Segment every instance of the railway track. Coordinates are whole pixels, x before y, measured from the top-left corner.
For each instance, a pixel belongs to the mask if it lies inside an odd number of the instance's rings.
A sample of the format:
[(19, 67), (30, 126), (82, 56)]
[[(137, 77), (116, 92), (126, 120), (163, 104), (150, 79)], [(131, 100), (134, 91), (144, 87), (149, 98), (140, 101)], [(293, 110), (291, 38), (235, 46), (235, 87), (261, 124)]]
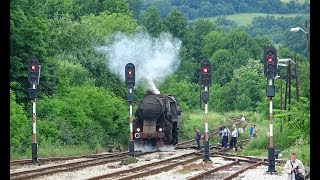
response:
[[(125, 170), (119, 171), (90, 178), (90, 180), (107, 179), (136, 179), (157, 174), (174, 169), (176, 167), (186, 165), (196, 161), (199, 160), (203, 159), (202, 151), (197, 151), (179, 156), (156, 162), (143, 165)], [(221, 149), (220, 147), (214, 146), (210, 146), (210, 149), (213, 151), (209, 154), (212, 156), (219, 156), (230, 160), (237, 160), (227, 156), (220, 155), (215, 153), (220, 153), (228, 150), (231, 148)], [(238, 160), (236, 161), (244, 161), (255, 162), (254, 160)]]
[[(222, 149), (220, 145), (210, 145), (210, 159), (219, 157), (232, 162), (216, 167), (212, 167), (202, 172), (200, 172), (195, 175), (187, 177), (186, 179), (231, 179), (246, 171), (262, 165), (268, 166), (268, 158), (261, 158), (237, 155), (227, 153), (231, 148)], [(90, 159), (73, 163), (69, 163), (32, 170), (10, 173), (10, 179), (27, 179), (36, 178), (44, 176), (49, 176), (56, 173), (77, 171), (84, 168), (97, 166), (119, 161), (123, 159), (129, 152), (121, 152), (123, 153), (93, 155), (70, 157), (40, 159), (45, 162), (60, 161), (81, 158), (90, 158)], [(203, 157), (203, 150), (199, 151), (196, 151), (175, 157), (162, 160), (157, 162), (149, 163), (135, 167), (129, 165), (130, 169), (115, 171), (111, 173), (100, 175), (95, 177), (91, 177), (88, 179), (134, 179), (147, 177), (151, 176), (174, 169), (179, 166), (184, 166), (202, 159)], [(195, 140), (190, 140), (177, 144), (178, 149), (190, 148), (190, 146), (181, 146), (194, 141)], [(137, 156), (154, 153), (155, 152), (138, 152), (134, 154)], [(240, 144), (247, 143), (251, 139), (246, 139), (237, 142)], [(276, 159), (276, 164), (285, 163), (285, 160)], [(11, 162), (14, 164), (19, 164), (18, 160), (17, 162)], [(22, 161), (21, 160), (20, 164), (27, 163)], [(218, 133), (216, 130), (213, 134)]]
[[(82, 169), (87, 167), (96, 166), (109, 163), (120, 161), (124, 159), (124, 158), (126, 154), (127, 156), (128, 152), (123, 152), (125, 153), (121, 153), (114, 155), (98, 157), (95, 157), (92, 159), (85, 160), (71, 163), (67, 163), (56, 165), (30, 170), (22, 171), (11, 173), (10, 174), (10, 178), (11, 180), (20, 179), (29, 179), (43, 176), (47, 175), (51, 175), (56, 173), (72, 171)], [(138, 152), (135, 156), (139, 156), (152, 153), (153, 152)]]
[(149, 176), (155, 174), (165, 171), (169, 170), (180, 165), (186, 164), (202, 158), (198, 153), (192, 152), (193, 153), (189, 153), (179, 156), (152, 163), (147, 164), (133, 168), (126, 170), (116, 172), (99, 176), (94, 177), (89, 179), (89, 180), (108, 179), (120, 179), (122, 180), (127, 179), (131, 179), (140, 178), (145, 176)]
[[(86, 158), (91, 158), (108, 157), (117, 156), (122, 153), (126, 153), (125, 152), (121, 152), (119, 153), (114, 154), (110, 153), (97, 154), (83, 155), (77, 156), (59, 157), (42, 158), (38, 158), (38, 159), (40, 165), (45, 164), (50, 162), (54, 162), (63, 161), (79, 159)], [(21, 160), (14, 160), (10, 161), (10, 165), (27, 165), (32, 164), (32, 159), (23, 159)]]
[(238, 160), (236, 160), (234, 161), (218, 167), (214, 167), (196, 175), (186, 178), (189, 180), (208, 179), (214, 179), (231, 180), (231, 179), (236, 177), (241, 173), (247, 170), (255, 168), (260, 165), (261, 165), (261, 162), (252, 162), (250, 161), (242, 162)]
[[(201, 152), (196, 151), (191, 153), (186, 154), (176, 157), (170, 158), (156, 162), (150, 163), (124, 170), (106, 174), (100, 175), (95, 177), (89, 178), (89, 180), (110, 179), (117, 179), (121, 180), (128, 179), (139, 179), (143, 178), (150, 179), (157, 179), (150, 177), (158, 174), (172, 170), (180, 166), (186, 166), (201, 160), (203, 161), (203, 156)], [(268, 163), (266, 158), (258, 158), (247, 156), (233, 156), (230, 154), (223, 152), (229, 149), (214, 149), (212, 145), (212, 151), (210, 154), (210, 158), (212, 161), (216, 161), (215, 158), (221, 158), (230, 162), (226, 164), (216, 167), (206, 168), (206, 170), (197, 174), (193, 176), (188, 177), (187, 179), (231, 179), (248, 170), (253, 169), (259, 166), (263, 165), (267, 167)]]
[[(212, 162), (217, 162), (216, 158), (220, 158), (226, 161), (230, 161), (226, 164), (222, 164), (217, 163), (210, 168), (206, 167), (200, 171), (200, 170), (194, 175), (186, 177), (185, 179), (231, 179), (236, 177), (240, 174), (251, 169), (253, 169), (259, 166), (265, 166), (265, 170), (269, 162), (267, 158), (261, 158), (246, 156), (238, 155), (234, 155), (227, 152), (230, 148), (222, 149), (216, 146), (210, 146), (210, 158)], [(134, 167), (130, 165), (125, 167), (128, 169), (124, 170), (116, 170), (111, 173), (105, 174), (100, 175), (95, 177), (89, 176), (85, 179), (133, 179), (146, 178), (157, 179), (151, 176), (153, 176), (163, 172), (167, 172), (181, 166), (184, 167), (196, 162), (203, 162), (203, 152), (194, 150), (190, 153), (185, 154), (151, 163), (149, 163)], [(77, 171), (82, 168), (101, 165), (102, 164), (106, 164), (113, 161), (114, 162), (119, 161), (124, 157), (120, 156), (113, 159), (100, 159), (100, 161), (92, 163), (81, 163), (77, 162), (79, 166), (72, 167), (68, 165), (66, 168), (57, 169), (52, 167), (48, 167), (55, 170), (52, 172), (45, 172), (43, 168), (38, 170), (37, 169), (38, 173), (32, 174), (33, 173), (21, 174), (15, 177), (12, 173), (10, 176), (10, 179), (28, 179), (35, 178), (60, 172), (70, 172)], [(153, 151), (149, 153), (137, 153), (136, 156), (154, 153)], [(276, 159), (276, 163), (282, 163), (285, 161), (277, 160)]]

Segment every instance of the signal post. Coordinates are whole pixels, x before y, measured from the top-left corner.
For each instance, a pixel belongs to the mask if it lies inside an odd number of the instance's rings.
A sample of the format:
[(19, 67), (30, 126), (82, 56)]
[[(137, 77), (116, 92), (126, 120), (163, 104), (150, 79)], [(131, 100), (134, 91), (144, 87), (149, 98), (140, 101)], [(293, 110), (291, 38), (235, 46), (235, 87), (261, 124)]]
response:
[(277, 52), (275, 48), (273, 47), (266, 47), (264, 50), (264, 74), (267, 80), (266, 92), (266, 96), (269, 97), (269, 113), (270, 129), (269, 127), (270, 133), (269, 131), (270, 137), (270, 143), (268, 151), (268, 172), (271, 174), (275, 172), (276, 172), (275, 167), (275, 149), (273, 146), (273, 110), (272, 97), (274, 97), (275, 93), (274, 79), (277, 74)]
[(40, 72), (40, 70), (41, 66), (40, 66), (37, 58), (35, 57), (33, 57), (28, 60), (28, 66), (27, 64), (28, 72), (28, 80), (30, 83), (32, 87), (28, 89), (29, 98), (32, 99), (33, 107), (33, 132), (32, 151), (32, 163), (38, 163), (38, 145), (36, 137), (36, 97), (37, 99), (36, 92), (36, 85), (39, 84)]
[(134, 156), (135, 156), (134, 152), (134, 148), (133, 131), (133, 118), (132, 113), (134, 97), (133, 94), (133, 88), (135, 85), (135, 65), (131, 63), (127, 63), (125, 67), (125, 83), (128, 89), (127, 100), (129, 102), (130, 108), (130, 139), (128, 144), (129, 150), (129, 155)]
[(205, 104), (205, 133), (204, 152), (204, 157), (203, 161), (208, 162), (206, 161), (211, 161), (209, 155), (209, 142), (208, 121), (208, 110), (209, 92), (209, 87), (211, 83), (211, 65), (210, 61), (206, 60), (204, 60), (201, 65), (201, 72), (200, 76), (201, 86), (203, 87), (203, 91), (201, 95), (202, 99)]

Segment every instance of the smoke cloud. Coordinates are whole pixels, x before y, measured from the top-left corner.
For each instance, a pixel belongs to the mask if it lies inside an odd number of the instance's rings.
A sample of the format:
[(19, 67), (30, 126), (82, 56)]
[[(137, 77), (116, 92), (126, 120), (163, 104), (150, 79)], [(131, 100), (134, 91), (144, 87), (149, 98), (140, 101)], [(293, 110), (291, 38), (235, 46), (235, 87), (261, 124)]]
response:
[(117, 33), (113, 36), (107, 39), (107, 45), (99, 47), (97, 47), (97, 50), (105, 54), (107, 59), (107, 64), (112, 72), (116, 74), (125, 82), (125, 65), (128, 63), (134, 63), (136, 72), (135, 79), (136, 84), (144, 84), (156, 93), (160, 93), (155, 86), (162, 83), (165, 77), (173, 73), (180, 65), (179, 53), (181, 42), (178, 38), (173, 38), (170, 34), (164, 33), (160, 34), (158, 38), (151, 37), (148, 33), (141, 32), (136, 34), (127, 36), (127, 35), (121, 33)]

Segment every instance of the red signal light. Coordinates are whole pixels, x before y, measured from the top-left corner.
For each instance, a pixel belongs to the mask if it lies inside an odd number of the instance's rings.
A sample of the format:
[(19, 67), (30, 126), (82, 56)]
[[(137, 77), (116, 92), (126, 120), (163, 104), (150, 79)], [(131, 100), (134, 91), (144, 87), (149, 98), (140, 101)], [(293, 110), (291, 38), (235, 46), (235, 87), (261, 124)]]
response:
[(132, 71), (128, 71), (128, 74), (131, 75), (132, 73)]
[(31, 67), (32, 70), (35, 70), (36, 68), (35, 64), (34, 66), (33, 64)]
[(203, 70), (204, 73), (207, 73), (208, 71), (207, 67), (206, 69), (205, 67)]
[(272, 60), (271, 56), (270, 58), (269, 56), (267, 59), (268, 62), (271, 62)]

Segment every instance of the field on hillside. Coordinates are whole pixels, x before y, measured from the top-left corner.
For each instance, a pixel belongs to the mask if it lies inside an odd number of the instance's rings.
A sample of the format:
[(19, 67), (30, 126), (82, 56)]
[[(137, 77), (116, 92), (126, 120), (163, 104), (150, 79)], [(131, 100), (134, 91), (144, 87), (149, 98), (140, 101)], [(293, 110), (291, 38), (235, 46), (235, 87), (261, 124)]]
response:
[[(286, 18), (300, 16), (304, 14), (274, 14), (256, 13), (240, 13), (242, 14), (228, 15), (225, 17), (228, 19), (234, 21), (240, 26), (246, 26), (251, 23), (254, 17), (263, 16), (271, 15), (272, 16), (276, 16), (274, 17), (279, 18), (283, 17)], [(212, 19), (214, 21), (216, 20), (215, 16), (214, 18), (209, 18)]]
[(291, 1), (296, 1), (297, 3), (301, 3), (301, 4), (306, 2), (309, 3), (310, 3), (310, 0), (279, 0), (282, 2), (286, 2), (287, 3)]

